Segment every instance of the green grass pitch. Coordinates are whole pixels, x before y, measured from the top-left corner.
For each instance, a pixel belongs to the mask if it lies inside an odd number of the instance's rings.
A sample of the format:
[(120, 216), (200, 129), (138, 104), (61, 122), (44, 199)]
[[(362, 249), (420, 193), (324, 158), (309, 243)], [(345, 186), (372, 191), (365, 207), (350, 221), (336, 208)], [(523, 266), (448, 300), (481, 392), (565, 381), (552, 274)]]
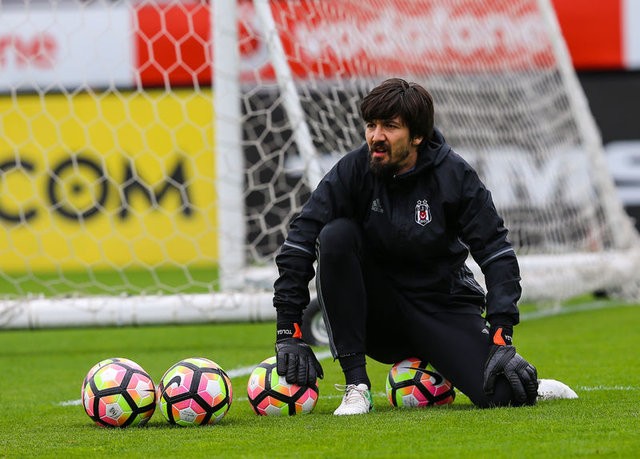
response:
[[(313, 414), (284, 418), (258, 417), (252, 412), (246, 397), (247, 369), (273, 353), (274, 323), (269, 323), (42, 330), (0, 330), (0, 457), (267, 457), (274, 458), (437, 457), (512, 458), (573, 457), (638, 457), (640, 453), (640, 358), (636, 355), (640, 336), (640, 307), (619, 306), (610, 302), (603, 308), (577, 304), (567, 308), (567, 313), (548, 317), (525, 311), (523, 322), (514, 331), (518, 351), (537, 366), (540, 377), (560, 379), (576, 390), (580, 399), (551, 401), (524, 408), (476, 409), (460, 392), (453, 406), (421, 409), (392, 409), (383, 393), (388, 366), (368, 361), (373, 384), (375, 411), (368, 416), (338, 417), (331, 415), (341, 397), (332, 385), (343, 382), (338, 364), (328, 357), (322, 361), (326, 376), (319, 382), (320, 398)], [(140, 363), (157, 382), (167, 368), (184, 357), (205, 356), (238, 375), (232, 378), (235, 399), (225, 418), (216, 426), (186, 428), (172, 427), (156, 412), (147, 427), (109, 430), (93, 424), (78, 403), (82, 378), (93, 364), (106, 357), (127, 357)], [(318, 347), (317, 352), (326, 355), (326, 349)]]

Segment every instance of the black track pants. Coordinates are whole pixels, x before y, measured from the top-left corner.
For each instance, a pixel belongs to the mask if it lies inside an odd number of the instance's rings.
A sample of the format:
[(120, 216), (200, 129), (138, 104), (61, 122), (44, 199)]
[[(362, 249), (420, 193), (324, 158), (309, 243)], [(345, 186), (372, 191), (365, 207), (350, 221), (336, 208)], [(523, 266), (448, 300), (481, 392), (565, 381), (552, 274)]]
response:
[(481, 407), (509, 404), (511, 397), (511, 390), (506, 380), (501, 378), (497, 382), (495, 395), (489, 399), (483, 392), (483, 369), (490, 347), (490, 342), (484, 319), (479, 312), (475, 314), (443, 312), (426, 312), (408, 302), (402, 291), (398, 291), (385, 273), (384, 268), (367, 257), (360, 228), (356, 223), (346, 219), (338, 219), (325, 226), (317, 240), (318, 264), (316, 277), (319, 303), (323, 312), (334, 358), (357, 353), (363, 353), (380, 362), (392, 364), (409, 357), (416, 357), (429, 362), (459, 390), (469, 397), (474, 404)]

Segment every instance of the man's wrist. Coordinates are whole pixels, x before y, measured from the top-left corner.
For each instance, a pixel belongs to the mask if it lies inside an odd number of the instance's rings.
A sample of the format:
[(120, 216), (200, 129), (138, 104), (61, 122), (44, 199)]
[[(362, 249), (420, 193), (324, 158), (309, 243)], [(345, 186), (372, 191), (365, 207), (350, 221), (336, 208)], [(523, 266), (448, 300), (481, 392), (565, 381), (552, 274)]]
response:
[(293, 310), (289, 308), (281, 307), (277, 309), (276, 328), (276, 340), (278, 341), (289, 338), (302, 338), (301, 326), (302, 320), (302, 313), (297, 310)]
[(299, 323), (290, 321), (284, 321), (282, 322), (278, 321), (276, 328), (276, 340), (279, 341), (290, 338), (295, 338), (302, 339), (302, 333), (301, 328)]
[(492, 325), (490, 328), (490, 333), (492, 344), (500, 346), (513, 345), (513, 326), (509, 325)]

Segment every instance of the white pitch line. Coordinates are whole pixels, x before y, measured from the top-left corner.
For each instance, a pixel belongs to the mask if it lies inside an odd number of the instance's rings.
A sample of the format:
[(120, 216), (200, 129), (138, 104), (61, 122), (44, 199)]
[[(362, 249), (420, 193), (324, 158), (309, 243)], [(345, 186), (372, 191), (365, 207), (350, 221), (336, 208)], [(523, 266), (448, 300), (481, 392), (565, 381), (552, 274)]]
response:
[(58, 403), (59, 406), (77, 406), (82, 404), (82, 400), (80, 399), (74, 399), (76, 400), (71, 400), (63, 401)]
[[(252, 371), (256, 368), (256, 364), (251, 366), (248, 366), (232, 369), (225, 373), (231, 378), (241, 377), (250, 375)], [(63, 406), (77, 406), (82, 404), (82, 399), (73, 399), (72, 400), (62, 401), (56, 405)], [(318, 360), (323, 360), (332, 356), (329, 351), (323, 351), (321, 352), (317, 352), (316, 356)]]
[[(603, 386), (600, 385), (596, 386), (582, 386), (578, 388), (578, 390), (587, 391), (636, 391), (640, 390), (640, 387), (636, 386)], [(231, 378), (242, 377), (251, 374), (256, 365), (241, 367), (229, 370), (226, 374)], [(61, 401), (56, 405), (63, 406), (77, 406), (82, 404), (82, 399), (72, 399), (74, 400)], [(316, 352), (316, 356), (318, 360), (324, 360), (332, 356), (330, 351)], [(323, 398), (332, 398), (332, 395), (323, 395)], [(342, 397), (343, 396), (337, 393), (334, 398)], [(530, 319), (539, 317), (528, 317)], [(592, 303), (591, 308), (595, 307)], [(242, 401), (242, 398), (237, 399)]]
[[(640, 391), (640, 386), (605, 386), (599, 385), (597, 386), (581, 386), (577, 387), (577, 391), (591, 392), (602, 391)], [(74, 400), (69, 400), (60, 402), (56, 405), (63, 406), (76, 406), (81, 405), (82, 401), (79, 399)], [(247, 373), (245, 372), (247, 367), (235, 369), (237, 373), (234, 377), (246, 376), (252, 371), (254, 367)], [(322, 398), (334, 399), (335, 398), (342, 398), (343, 394), (335, 393), (337, 394), (323, 394)], [(386, 398), (386, 393), (379, 392), (372, 395)], [(237, 397), (233, 400), (240, 401), (245, 401), (249, 399), (246, 397)], [(231, 370), (229, 373), (235, 370)]]
[(588, 391), (636, 391), (640, 390), (640, 386), (605, 386), (600, 385), (596, 386), (579, 386), (577, 390)]

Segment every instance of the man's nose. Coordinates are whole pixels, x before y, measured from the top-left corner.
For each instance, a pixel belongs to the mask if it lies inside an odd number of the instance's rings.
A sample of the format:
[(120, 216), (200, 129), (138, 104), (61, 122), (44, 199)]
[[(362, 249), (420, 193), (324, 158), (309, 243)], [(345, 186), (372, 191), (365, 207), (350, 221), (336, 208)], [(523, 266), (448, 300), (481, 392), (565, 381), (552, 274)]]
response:
[(372, 142), (380, 141), (385, 139), (385, 138), (384, 132), (381, 126), (377, 126), (372, 130), (371, 134), (371, 138)]

